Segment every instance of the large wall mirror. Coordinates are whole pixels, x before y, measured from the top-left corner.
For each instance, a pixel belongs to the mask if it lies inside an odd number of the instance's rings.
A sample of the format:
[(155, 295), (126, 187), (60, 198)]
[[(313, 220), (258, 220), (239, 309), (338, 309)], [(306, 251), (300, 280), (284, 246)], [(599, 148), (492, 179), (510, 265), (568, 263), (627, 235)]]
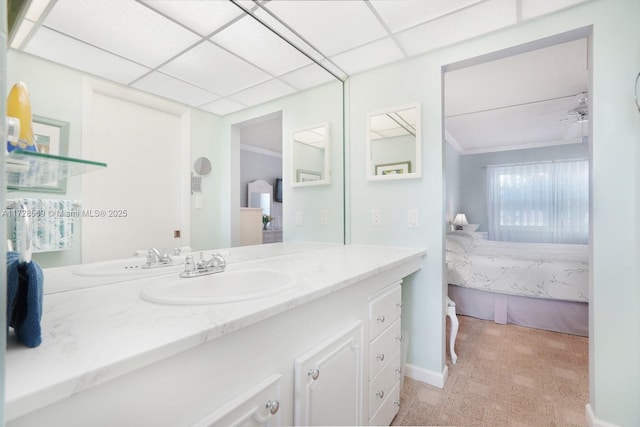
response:
[(321, 125), (313, 126), (309, 128), (293, 131), (291, 136), (292, 150), (292, 169), (291, 173), (293, 179), (292, 186), (327, 185), (330, 181), (330, 159), (329, 152), (330, 148), (329, 133), (329, 125), (326, 123)]
[(420, 133), (421, 121), (420, 104), (392, 108), (387, 110), (371, 113), (367, 116), (367, 179), (372, 180), (383, 180), (420, 178), (422, 173), (421, 156), (421, 137)]
[[(67, 192), (59, 195), (10, 193), (7, 198), (23, 197), (76, 199), (83, 209), (127, 209), (127, 218), (96, 220), (78, 219), (77, 235), (71, 250), (33, 254), (43, 268), (128, 257), (141, 249), (191, 246), (195, 251), (239, 246), (234, 237), (239, 226), (238, 213), (246, 198), (241, 196), (239, 153), (245, 141), (236, 142), (235, 124), (278, 112), (282, 136), (279, 148), (258, 146), (264, 139), (259, 132), (251, 137), (253, 155), (281, 153), (282, 174), (267, 181), (273, 186), (277, 178), (282, 180), (283, 202), (271, 198), (272, 216), (282, 214), (275, 225), (284, 232), (283, 240), (311, 240), (344, 244), (343, 149), (343, 82), (278, 36), (257, 19), (272, 5), (264, 3), (220, 1), (198, 2), (171, 1), (143, 2), (132, 0), (117, 3), (59, 1), (50, 3), (26, 37), (19, 40), (17, 30), (11, 34), (7, 60), (7, 86), (23, 80), (29, 88), (33, 114), (69, 123), (69, 156), (108, 163), (108, 168), (68, 179)], [(307, 126), (319, 123), (327, 124), (314, 127), (316, 133), (325, 132), (323, 146), (306, 146), (325, 155), (322, 168), (301, 159), (299, 169), (320, 172), (319, 182), (328, 183), (312, 192), (292, 191), (292, 187), (302, 183), (290, 170), (292, 152), (297, 151), (290, 139), (293, 130), (315, 131)], [(191, 195), (189, 183), (194, 162), (202, 156), (211, 160), (212, 172), (201, 176), (201, 191)], [(329, 209), (329, 226), (310, 220), (321, 210)], [(149, 127), (162, 135), (151, 134), (142, 128), (142, 114)], [(89, 237), (89, 229), (105, 232), (105, 236)], [(141, 40), (138, 29), (143, 27), (149, 36)], [(301, 224), (293, 223), (299, 213), (306, 220)], [(336, 165), (330, 182), (328, 164)], [(96, 248), (88, 258), (85, 253), (88, 247)], [(158, 142), (161, 135), (168, 141)]]

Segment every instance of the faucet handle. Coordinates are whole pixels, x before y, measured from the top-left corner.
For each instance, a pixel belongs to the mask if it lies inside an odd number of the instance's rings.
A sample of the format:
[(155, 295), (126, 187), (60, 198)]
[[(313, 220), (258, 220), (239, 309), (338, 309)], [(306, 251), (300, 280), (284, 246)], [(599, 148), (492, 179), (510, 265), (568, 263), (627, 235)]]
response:
[(186, 258), (185, 263), (185, 272), (191, 272), (195, 271), (196, 267), (195, 263), (193, 261), (193, 257), (192, 255), (188, 255)]

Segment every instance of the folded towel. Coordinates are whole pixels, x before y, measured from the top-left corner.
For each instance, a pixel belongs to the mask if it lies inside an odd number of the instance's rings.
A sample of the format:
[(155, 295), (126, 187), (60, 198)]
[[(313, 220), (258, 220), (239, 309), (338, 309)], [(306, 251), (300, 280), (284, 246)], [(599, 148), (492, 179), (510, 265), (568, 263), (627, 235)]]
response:
[(29, 221), (29, 225), (25, 230), (25, 222), (20, 220), (20, 216), (15, 216), (9, 226), (14, 226), (9, 234), (16, 248), (23, 248), (27, 246), (25, 240), (28, 234), (31, 244), (31, 249), (33, 253), (71, 249), (74, 238), (74, 223), (79, 214), (76, 203), (70, 200), (22, 198), (11, 200), (13, 206), (17, 206), (26, 211), (20, 211), (20, 215), (26, 215)]
[(12, 327), (19, 341), (28, 347), (36, 347), (42, 343), (40, 322), (42, 317), (43, 295), (43, 276), (42, 269), (34, 262), (20, 262), (17, 252), (7, 252), (7, 328)]

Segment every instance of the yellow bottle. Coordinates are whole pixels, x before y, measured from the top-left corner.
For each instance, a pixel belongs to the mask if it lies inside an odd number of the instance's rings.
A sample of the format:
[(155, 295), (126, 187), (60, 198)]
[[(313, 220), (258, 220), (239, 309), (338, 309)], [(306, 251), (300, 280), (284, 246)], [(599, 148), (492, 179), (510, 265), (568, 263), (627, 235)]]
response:
[(20, 133), (18, 141), (7, 141), (7, 150), (12, 151), (15, 149), (19, 149), (31, 151), (37, 151), (37, 148), (32, 128), (32, 115), (29, 95), (26, 84), (22, 82), (17, 82), (12, 88), (7, 99), (7, 116), (19, 119), (20, 123)]

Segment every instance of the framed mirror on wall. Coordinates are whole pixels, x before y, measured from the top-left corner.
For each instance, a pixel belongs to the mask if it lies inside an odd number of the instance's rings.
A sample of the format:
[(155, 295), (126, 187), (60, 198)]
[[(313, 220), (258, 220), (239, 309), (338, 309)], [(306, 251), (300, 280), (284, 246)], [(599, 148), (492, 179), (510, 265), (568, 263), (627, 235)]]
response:
[(330, 156), (329, 149), (330, 145), (329, 130), (329, 123), (324, 123), (318, 125), (303, 129), (293, 131), (291, 136), (292, 146), (292, 186), (297, 187), (315, 185), (326, 185), (330, 183), (330, 164), (329, 160)]
[(422, 174), (421, 155), (421, 113), (419, 103), (406, 106), (398, 107), (368, 114), (367, 119), (367, 143), (366, 160), (367, 180), (387, 180), (420, 178)]

